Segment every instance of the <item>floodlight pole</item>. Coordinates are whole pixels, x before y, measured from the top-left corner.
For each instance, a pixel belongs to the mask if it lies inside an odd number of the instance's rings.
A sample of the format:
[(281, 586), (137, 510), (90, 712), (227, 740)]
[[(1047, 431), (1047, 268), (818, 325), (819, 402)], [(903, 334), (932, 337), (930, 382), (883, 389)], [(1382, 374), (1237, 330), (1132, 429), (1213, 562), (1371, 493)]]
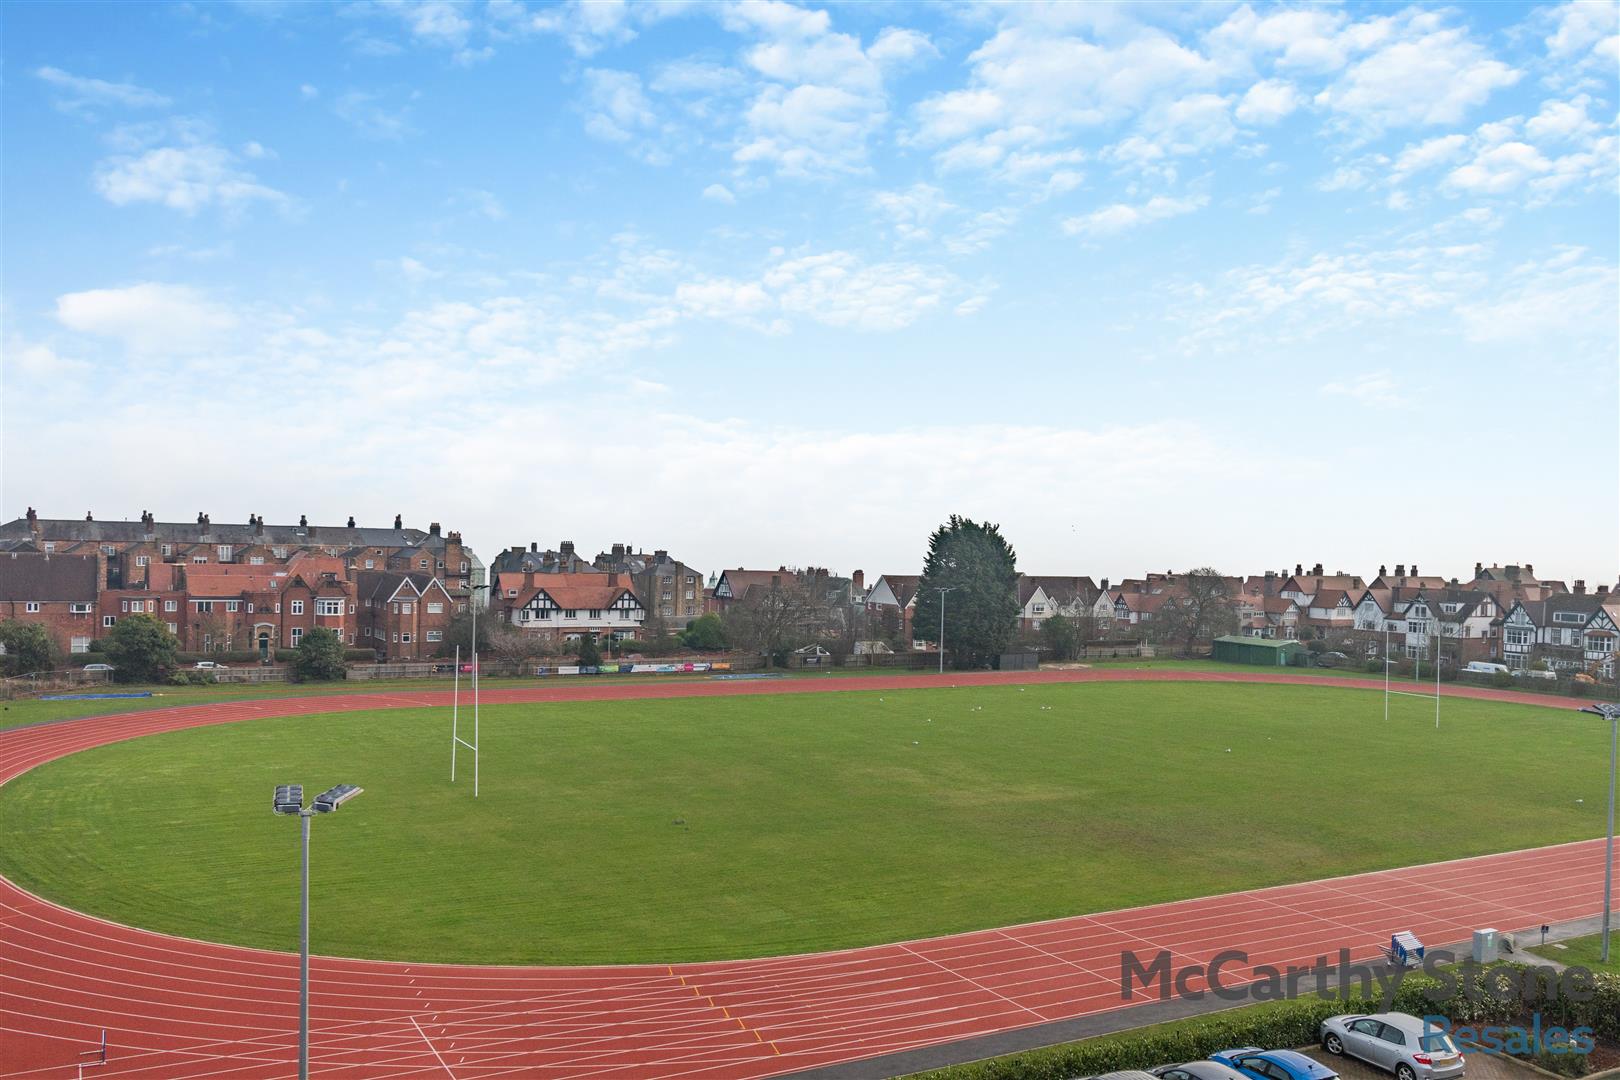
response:
[(300, 926), (300, 965), (298, 1073), (299, 1080), (308, 1080), (309, 1003), (309, 881), (310, 859), (310, 821), (313, 811), (307, 809), (300, 812), (302, 843)]
[(1611, 721), (1611, 748), (1604, 888), (1601, 940), (1601, 963), (1608, 964), (1610, 955), (1610, 934), (1612, 899), (1614, 852), (1616, 775), (1617, 763), (1620, 759), (1620, 705), (1605, 703), (1584, 708), (1582, 712), (1600, 716)]
[(279, 815), (300, 817), (301, 830), (300, 928), (298, 1074), (299, 1080), (308, 1080), (309, 1006), (309, 934), (310, 820), (315, 814), (335, 812), (342, 804), (362, 792), (362, 788), (345, 784), (336, 786), (317, 796), (309, 807), (302, 806), (302, 786), (289, 786), (277, 789), (272, 809)]
[(954, 587), (937, 587), (940, 594), (940, 619), (939, 642), (939, 673), (943, 675), (944, 649), (944, 636), (946, 593), (953, 591)]

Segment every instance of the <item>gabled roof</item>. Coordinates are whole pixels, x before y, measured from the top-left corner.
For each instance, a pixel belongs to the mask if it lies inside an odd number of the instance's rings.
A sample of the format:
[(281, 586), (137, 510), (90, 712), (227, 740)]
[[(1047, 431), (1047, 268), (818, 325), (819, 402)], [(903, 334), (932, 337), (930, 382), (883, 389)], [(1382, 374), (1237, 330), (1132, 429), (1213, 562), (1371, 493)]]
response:
[(742, 600), (750, 589), (756, 587), (767, 588), (789, 586), (797, 584), (797, 577), (793, 571), (782, 569), (771, 571), (749, 570), (739, 568), (721, 571), (720, 581), (729, 587), (731, 600)]
[(94, 602), (97, 597), (98, 573), (97, 560), (92, 556), (52, 555), (18, 552), (0, 553), (0, 601), (39, 601)]
[(1019, 575), (1019, 597), (1021, 606), (1033, 595), (1035, 586), (1041, 587), (1050, 601), (1062, 605), (1067, 605), (1076, 601), (1088, 603), (1098, 594), (1097, 586), (1091, 577), (1050, 575)]
[(1340, 590), (1353, 592), (1367, 587), (1361, 576), (1350, 574), (1318, 575), (1303, 574), (1289, 576), (1278, 591), (1295, 591), (1313, 595), (1324, 590)]
[(921, 575), (906, 575), (886, 574), (879, 577), (878, 581), (886, 584), (895, 597), (899, 605), (903, 608), (909, 605), (914, 597), (921, 579)]
[(412, 597), (419, 597), (435, 589), (448, 595), (442, 583), (432, 575), (420, 573), (403, 573), (391, 571), (362, 571), (356, 574), (356, 594), (358, 599), (370, 602), (387, 602), (399, 594), (403, 587)]
[(622, 583), (608, 584), (608, 575), (603, 573), (577, 574), (535, 574), (532, 583), (520, 587), (517, 598), (501, 599), (503, 604), (512, 608), (526, 607), (537, 596), (543, 594), (560, 608), (571, 610), (607, 609), (628, 593), (640, 606), (646, 607), (630, 586)]
[(319, 586), (322, 576), (329, 573), (336, 575), (341, 582), (346, 576), (346, 567), (342, 559), (321, 555), (298, 554), (284, 564), (263, 564), (213, 563), (184, 565), (185, 590), (189, 595), (203, 597), (232, 597), (247, 593), (281, 592), (297, 580), (312, 588)]

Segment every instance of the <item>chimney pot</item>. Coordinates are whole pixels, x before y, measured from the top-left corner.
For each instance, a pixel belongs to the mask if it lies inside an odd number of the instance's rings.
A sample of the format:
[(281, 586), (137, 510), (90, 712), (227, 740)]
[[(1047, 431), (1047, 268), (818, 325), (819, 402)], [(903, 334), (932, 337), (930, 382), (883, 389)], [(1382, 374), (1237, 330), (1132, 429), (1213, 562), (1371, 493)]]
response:
[(1303, 565), (1297, 563), (1294, 569), (1294, 576), (1303, 576)]
[(1532, 564), (1526, 563), (1524, 566), (1525, 575), (1533, 578), (1534, 576), (1533, 568)]
[(356, 527), (356, 520), (352, 514), (347, 519), (346, 527), (351, 529)]
[(403, 529), (402, 520), (402, 515), (396, 514), (394, 521), (394, 529)]
[(308, 524), (307, 515), (300, 514), (299, 526), (307, 528)]
[[(536, 541), (531, 541), (530, 550), (532, 552), (538, 552), (538, 545)], [(514, 549), (521, 551), (521, 547)]]
[(86, 521), (89, 522), (93, 521), (93, 516), (91, 512), (87, 511), (85, 518)]
[(1482, 562), (1477, 561), (1474, 570), (1474, 576), (1476, 580), (1482, 576), (1484, 568)]
[(1405, 578), (1405, 564), (1397, 564), (1395, 570), (1395, 576), (1398, 578)]
[(1573, 593), (1578, 595), (1585, 594), (1586, 584), (1584, 579), (1576, 579), (1573, 583)]
[(1412, 576), (1416, 577), (1419, 576), (1419, 572), (1418, 565), (1414, 563), (1412, 566)]

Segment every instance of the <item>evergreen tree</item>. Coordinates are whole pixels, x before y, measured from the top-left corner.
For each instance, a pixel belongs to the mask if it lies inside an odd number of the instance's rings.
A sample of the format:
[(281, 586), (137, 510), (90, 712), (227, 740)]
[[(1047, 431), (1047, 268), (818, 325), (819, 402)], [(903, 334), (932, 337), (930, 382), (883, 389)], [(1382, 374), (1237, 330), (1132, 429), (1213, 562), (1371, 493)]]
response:
[(944, 645), (958, 669), (989, 667), (1014, 639), (1018, 616), (1016, 554), (997, 527), (954, 515), (930, 536), (913, 619), (914, 636), (920, 640), (936, 641), (939, 635), (941, 587), (951, 590), (945, 595)]
[(103, 651), (109, 663), (114, 665), (114, 679), (124, 683), (156, 682), (177, 666), (178, 641), (161, 620), (152, 615), (140, 614), (121, 617), (104, 640)]
[(292, 665), (294, 677), (299, 681), (314, 680), (318, 681), (342, 679), (346, 677), (345, 651), (340, 635), (330, 629), (315, 628), (304, 634), (295, 650), (295, 656)]

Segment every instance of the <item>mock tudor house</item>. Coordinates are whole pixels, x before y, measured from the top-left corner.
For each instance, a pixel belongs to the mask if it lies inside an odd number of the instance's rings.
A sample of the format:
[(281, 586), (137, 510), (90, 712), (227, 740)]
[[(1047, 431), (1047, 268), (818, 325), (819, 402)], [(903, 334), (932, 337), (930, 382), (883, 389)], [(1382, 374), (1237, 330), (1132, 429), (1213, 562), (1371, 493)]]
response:
[(1606, 603), (1609, 599), (1608, 590), (1600, 585), (1598, 593), (1586, 594), (1584, 581), (1576, 581), (1574, 591), (1555, 595), (1543, 601), (1516, 600), (1504, 620), (1504, 662), (1514, 669), (1529, 667), (1540, 659), (1554, 670), (1595, 671), (1607, 677), (1615, 672), (1616, 650), (1620, 648), (1620, 626)]
[(1447, 655), (1454, 653), (1463, 661), (1498, 658), (1503, 653), (1504, 619), (1495, 598), (1486, 591), (1449, 587), (1434, 589), (1396, 587), (1385, 590), (1365, 589), (1355, 607), (1354, 626), (1369, 658), (1382, 655), (1383, 641), (1388, 640), (1391, 653), (1411, 659), (1428, 659), (1432, 654), (1432, 643), (1437, 636), (1456, 645), (1446, 650)]
[(556, 644), (575, 642), (585, 636), (616, 641), (636, 638), (646, 618), (646, 608), (624, 575), (612, 571), (570, 574), (558, 573), (508, 572), (498, 575), (491, 606), (494, 614), (514, 628)]
[(1020, 574), (1017, 585), (1020, 610), (1020, 627), (1027, 630), (1038, 629), (1041, 623), (1055, 615), (1073, 618), (1081, 614), (1090, 615), (1093, 602), (1098, 594), (1097, 586), (1090, 577), (1068, 576), (1034, 576)]

